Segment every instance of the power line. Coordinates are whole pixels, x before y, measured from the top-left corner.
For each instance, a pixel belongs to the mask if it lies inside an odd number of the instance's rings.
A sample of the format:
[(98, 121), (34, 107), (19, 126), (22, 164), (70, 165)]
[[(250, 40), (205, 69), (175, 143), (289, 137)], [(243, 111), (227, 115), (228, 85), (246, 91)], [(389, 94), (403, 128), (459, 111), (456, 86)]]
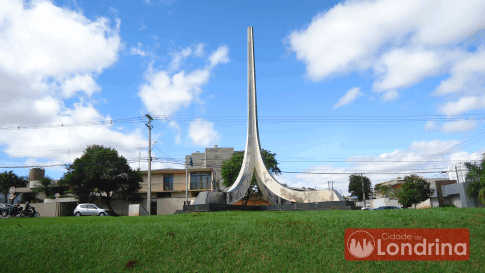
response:
[(108, 119), (88, 122), (80, 123), (69, 123), (65, 124), (63, 123), (59, 124), (43, 125), (31, 126), (27, 126), (7, 127), (1, 127), (0, 130), (16, 130), (33, 129), (62, 128), (66, 128), (84, 126), (90, 126), (109, 125), (125, 123), (138, 123), (143, 122), (143, 117), (134, 117), (132, 118), (112, 119)]

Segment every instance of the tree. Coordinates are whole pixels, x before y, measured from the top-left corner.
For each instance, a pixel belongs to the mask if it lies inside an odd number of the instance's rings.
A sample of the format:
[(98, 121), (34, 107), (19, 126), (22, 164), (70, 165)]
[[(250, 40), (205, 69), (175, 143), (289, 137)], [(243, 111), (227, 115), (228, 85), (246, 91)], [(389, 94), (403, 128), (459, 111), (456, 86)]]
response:
[(8, 200), (7, 196), (8, 192), (11, 187), (26, 187), (29, 180), (25, 177), (21, 177), (11, 171), (4, 171), (6, 172), (0, 173), (0, 192), (4, 194), (5, 200)]
[(139, 171), (133, 171), (124, 157), (119, 155), (115, 149), (105, 147), (98, 145), (88, 146), (80, 158), (76, 158), (72, 164), (66, 166), (67, 171), (63, 178), (64, 183), (72, 187), (74, 194), (78, 197), (81, 202), (85, 202), (91, 196), (97, 193), (101, 198), (102, 202), (112, 211), (111, 202), (112, 196), (116, 193), (127, 199), (133, 198), (141, 188), (142, 177)]
[(389, 185), (376, 185), (374, 189), (374, 192), (384, 197), (391, 198), (396, 197), (395, 192), (393, 187)]
[(350, 175), (349, 177), (349, 181), (348, 192), (353, 196), (357, 196), (359, 201), (363, 201), (362, 182), (363, 179), (364, 185), (365, 199), (368, 201), (371, 193), (371, 182), (369, 178), (365, 176), (355, 175)]
[(465, 162), (465, 165), (468, 171), (466, 178), (466, 181), (470, 183), (467, 188), (467, 194), (471, 197), (478, 197), (481, 202), (485, 204), (485, 154), (483, 154), (480, 163), (472, 162)]
[(413, 205), (418, 204), (430, 198), (430, 196), (434, 193), (434, 189), (430, 189), (430, 184), (424, 179), (414, 174), (412, 175), (404, 177), (404, 183), (400, 186), (400, 190), (397, 194), (398, 200), (404, 207), (410, 207)]
[(47, 176), (46, 177), (42, 179), (39, 181), (40, 185), (41, 186), (36, 187), (35, 190), (36, 191), (40, 192), (44, 192), (45, 196), (48, 197), (50, 192), (52, 189), (52, 178), (51, 178)]
[[(242, 166), (244, 156), (244, 152), (235, 152), (230, 159), (223, 161), (222, 166), (221, 173), (223, 180), (223, 185), (226, 187), (231, 187), (234, 183), (238, 176)], [(278, 163), (276, 159), (276, 154), (266, 150), (262, 149), (262, 154), (263, 160), (267, 168), (271, 174), (280, 175), (281, 171), (278, 166)], [(255, 175), (254, 174), (250, 186), (243, 200), (243, 204), (246, 205), (249, 200), (249, 197), (255, 194), (260, 195), (262, 194), (258, 186)]]

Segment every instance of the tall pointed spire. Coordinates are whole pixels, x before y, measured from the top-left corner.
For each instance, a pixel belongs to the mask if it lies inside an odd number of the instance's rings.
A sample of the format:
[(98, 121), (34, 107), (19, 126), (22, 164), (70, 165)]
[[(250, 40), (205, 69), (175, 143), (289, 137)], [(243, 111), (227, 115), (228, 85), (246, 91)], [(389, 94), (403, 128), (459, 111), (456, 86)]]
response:
[(328, 201), (344, 201), (343, 197), (337, 192), (333, 190), (311, 191), (296, 191), (280, 184), (271, 174), (266, 167), (263, 160), (260, 143), (259, 136), (257, 113), (256, 83), (255, 68), (254, 41), (253, 28), (248, 26), (248, 125), (246, 145), (242, 167), (236, 180), (232, 187), (227, 190), (227, 203), (232, 204), (242, 199), (250, 186), (253, 175), (255, 173), (258, 185), (266, 199), (272, 204), (279, 202), (273, 199), (274, 195), (282, 199), (299, 203), (308, 203)]

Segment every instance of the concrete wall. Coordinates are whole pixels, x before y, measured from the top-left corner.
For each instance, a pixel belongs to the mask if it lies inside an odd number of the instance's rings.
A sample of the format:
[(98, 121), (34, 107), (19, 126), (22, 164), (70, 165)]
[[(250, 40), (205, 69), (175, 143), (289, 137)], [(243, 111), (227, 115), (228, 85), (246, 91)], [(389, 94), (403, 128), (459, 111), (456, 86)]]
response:
[[(35, 209), (41, 216), (42, 217), (56, 217), (56, 203), (34, 203), (30, 205), (36, 208)], [(59, 202), (58, 205), (60, 216), (73, 216), (73, 212), (76, 206), (77, 206), (77, 202)], [(25, 204), (20, 204), (21, 207), (25, 208)]]
[(442, 186), (442, 190), (443, 196), (446, 202), (451, 202), (457, 207), (475, 207), (475, 204), (474, 199), (469, 197), (466, 193), (466, 189), (469, 183), (467, 182), (465, 183), (459, 183), (447, 185)]
[[(176, 210), (182, 210), (185, 199), (186, 198), (158, 198), (157, 201), (157, 215), (161, 215), (174, 214)], [(187, 199), (191, 201), (195, 200), (194, 196)]]

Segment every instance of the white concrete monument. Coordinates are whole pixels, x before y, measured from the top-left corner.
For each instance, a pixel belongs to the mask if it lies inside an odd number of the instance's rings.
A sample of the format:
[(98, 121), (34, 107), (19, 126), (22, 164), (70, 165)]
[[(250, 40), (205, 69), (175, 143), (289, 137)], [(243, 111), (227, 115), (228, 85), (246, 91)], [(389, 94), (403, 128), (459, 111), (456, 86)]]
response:
[(298, 203), (312, 203), (328, 201), (344, 201), (344, 199), (338, 192), (333, 190), (305, 191), (293, 190), (279, 183), (272, 175), (265, 166), (262, 155), (258, 129), (256, 86), (254, 48), (253, 28), (249, 26), (248, 31), (248, 127), (246, 145), (242, 167), (236, 180), (232, 187), (228, 189), (226, 196), (226, 204), (234, 204), (244, 197), (251, 183), (253, 173), (256, 174), (257, 183), (264, 196), (270, 203), (274, 204), (281, 203), (277, 200), (285, 200)]

